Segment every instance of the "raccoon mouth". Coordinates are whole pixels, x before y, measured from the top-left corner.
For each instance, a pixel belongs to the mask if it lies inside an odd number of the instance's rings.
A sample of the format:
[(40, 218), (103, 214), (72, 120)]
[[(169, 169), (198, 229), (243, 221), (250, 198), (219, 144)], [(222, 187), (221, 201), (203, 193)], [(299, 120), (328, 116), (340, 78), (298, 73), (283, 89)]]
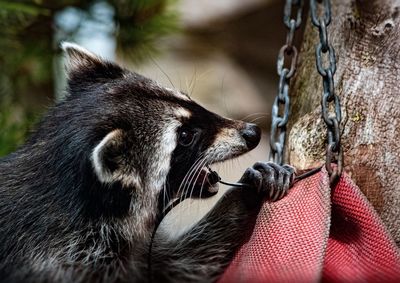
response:
[(193, 189), (191, 193), (191, 197), (204, 198), (212, 196), (218, 193), (219, 186), (218, 185), (219, 177), (208, 166), (204, 166), (199, 172), (197, 177), (192, 182)]

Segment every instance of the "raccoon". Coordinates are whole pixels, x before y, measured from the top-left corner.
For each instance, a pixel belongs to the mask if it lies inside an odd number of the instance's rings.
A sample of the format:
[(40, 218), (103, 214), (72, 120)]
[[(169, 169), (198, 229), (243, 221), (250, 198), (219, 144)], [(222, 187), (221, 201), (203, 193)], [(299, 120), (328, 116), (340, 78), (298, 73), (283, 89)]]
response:
[(245, 171), (240, 181), (248, 186), (229, 189), (210, 212), (187, 231), (177, 236), (158, 233), (153, 246), (151, 258), (151, 270), (148, 269), (149, 247), (151, 235), (161, 211), (159, 204), (187, 194), (200, 197), (214, 194), (219, 187), (209, 180), (210, 176), (207, 166), (238, 156), (256, 147), (260, 140), (260, 130), (256, 125), (224, 118), (203, 108), (182, 92), (163, 87), (151, 80), (106, 60), (73, 43), (64, 43), (62, 47), (67, 57), (68, 88), (66, 98), (50, 109), (26, 143), (15, 152), (0, 159), (0, 282), (209, 282), (217, 280), (234, 255), (235, 251), (251, 232), (254, 218), (265, 195), (282, 197), (288, 189), (294, 173), (292, 167), (260, 162)]

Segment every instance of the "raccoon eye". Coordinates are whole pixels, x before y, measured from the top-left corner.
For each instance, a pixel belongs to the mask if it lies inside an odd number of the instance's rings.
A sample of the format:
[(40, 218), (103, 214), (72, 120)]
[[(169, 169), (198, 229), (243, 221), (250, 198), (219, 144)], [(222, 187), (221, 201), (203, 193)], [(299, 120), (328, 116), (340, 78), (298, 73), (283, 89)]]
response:
[(196, 133), (192, 131), (184, 129), (182, 130), (181, 130), (179, 134), (178, 143), (183, 146), (189, 146), (193, 143)]

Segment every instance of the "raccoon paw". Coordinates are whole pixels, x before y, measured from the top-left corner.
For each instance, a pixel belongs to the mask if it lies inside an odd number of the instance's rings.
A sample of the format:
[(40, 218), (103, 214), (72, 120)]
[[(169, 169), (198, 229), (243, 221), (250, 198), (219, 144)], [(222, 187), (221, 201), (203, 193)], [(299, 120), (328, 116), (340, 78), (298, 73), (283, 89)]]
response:
[(257, 192), (261, 194), (265, 194), (267, 198), (273, 201), (277, 201), (286, 195), (294, 179), (295, 175), (295, 170), (292, 166), (286, 165), (281, 166), (271, 162), (257, 162), (252, 167), (247, 169), (244, 174), (240, 181), (241, 182), (247, 184), (253, 188), (257, 190)]

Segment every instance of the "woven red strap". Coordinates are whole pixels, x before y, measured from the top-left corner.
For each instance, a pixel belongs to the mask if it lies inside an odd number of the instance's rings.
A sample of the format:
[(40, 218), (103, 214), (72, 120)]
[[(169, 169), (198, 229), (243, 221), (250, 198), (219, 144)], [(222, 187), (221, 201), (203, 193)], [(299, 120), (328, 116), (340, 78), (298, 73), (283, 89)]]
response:
[(316, 282), (320, 281), (333, 282), (400, 282), (400, 256), (399, 251), (377, 214), (359, 189), (345, 173), (331, 195), (327, 171), (323, 171), (297, 183), (285, 198), (275, 203), (266, 202), (259, 213), (253, 233), (248, 242), (243, 245), (222, 277), (219, 282)]

